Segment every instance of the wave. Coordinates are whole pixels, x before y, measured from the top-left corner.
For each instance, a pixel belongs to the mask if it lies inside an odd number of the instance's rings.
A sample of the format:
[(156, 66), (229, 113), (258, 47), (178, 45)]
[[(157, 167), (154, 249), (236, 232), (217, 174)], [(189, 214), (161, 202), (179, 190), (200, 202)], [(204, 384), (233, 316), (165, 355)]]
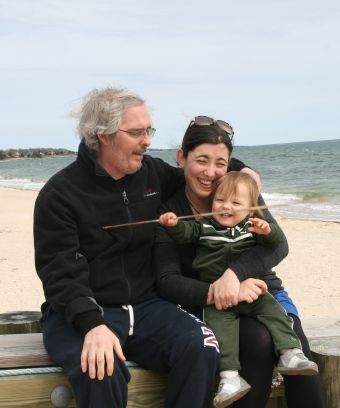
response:
[(306, 202), (317, 202), (332, 201), (336, 201), (340, 202), (339, 194), (331, 192), (315, 191), (311, 192), (306, 192), (302, 193), (302, 200)]
[(29, 190), (39, 191), (43, 187), (45, 183), (43, 182), (35, 182), (29, 179), (22, 178), (2, 179), (0, 177), (0, 187), (4, 187), (11, 188)]
[(262, 193), (263, 197), (273, 215), (288, 218), (325, 221), (340, 222), (340, 196), (322, 193), (292, 194), (268, 193), (270, 194)]
[(275, 206), (276, 205), (287, 204), (300, 201), (301, 199), (300, 195), (295, 194), (275, 193), (267, 193), (263, 192), (262, 195), (266, 203), (266, 204)]

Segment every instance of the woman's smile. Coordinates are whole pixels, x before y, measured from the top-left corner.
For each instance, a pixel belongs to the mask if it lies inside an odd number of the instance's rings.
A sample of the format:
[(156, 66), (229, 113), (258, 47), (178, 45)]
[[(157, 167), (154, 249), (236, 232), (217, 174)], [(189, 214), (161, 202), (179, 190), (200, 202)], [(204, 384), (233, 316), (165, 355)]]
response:
[(212, 184), (214, 180), (209, 180), (198, 177), (197, 179), (201, 185), (202, 184), (204, 187), (208, 187), (210, 189), (212, 186)]

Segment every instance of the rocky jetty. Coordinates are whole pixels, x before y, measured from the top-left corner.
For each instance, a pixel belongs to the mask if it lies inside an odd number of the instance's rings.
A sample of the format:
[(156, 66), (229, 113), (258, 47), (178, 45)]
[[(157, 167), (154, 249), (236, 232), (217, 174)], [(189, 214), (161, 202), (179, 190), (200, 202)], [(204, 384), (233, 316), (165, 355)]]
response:
[(25, 158), (39, 158), (51, 156), (60, 156), (75, 155), (76, 152), (61, 148), (30, 148), (26, 149), (14, 149), (0, 150), (0, 160), (12, 159)]

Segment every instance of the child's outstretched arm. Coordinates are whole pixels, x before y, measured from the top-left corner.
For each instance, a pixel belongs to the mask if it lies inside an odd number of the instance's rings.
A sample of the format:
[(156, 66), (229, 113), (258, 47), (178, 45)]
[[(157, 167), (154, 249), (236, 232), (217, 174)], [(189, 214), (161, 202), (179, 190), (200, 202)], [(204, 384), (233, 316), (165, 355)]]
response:
[(260, 235), (269, 235), (271, 232), (271, 228), (268, 222), (262, 219), (253, 217), (255, 218), (249, 218), (249, 221), (251, 221), (253, 225), (247, 229), (251, 232), (253, 232)]
[(176, 214), (172, 212), (167, 212), (161, 215), (160, 216), (158, 221), (160, 225), (167, 227), (173, 227), (177, 225), (178, 221)]

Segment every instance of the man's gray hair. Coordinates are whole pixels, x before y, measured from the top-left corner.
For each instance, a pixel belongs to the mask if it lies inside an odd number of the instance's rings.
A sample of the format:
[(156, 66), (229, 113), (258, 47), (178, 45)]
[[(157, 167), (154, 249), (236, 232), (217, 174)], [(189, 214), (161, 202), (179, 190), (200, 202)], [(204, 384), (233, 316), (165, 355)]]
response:
[(142, 105), (146, 102), (138, 95), (128, 89), (107, 87), (103, 89), (95, 89), (90, 92), (83, 98), (80, 112), (72, 115), (79, 118), (79, 123), (77, 128), (80, 138), (88, 147), (92, 151), (99, 152), (98, 134), (105, 134), (110, 135), (115, 133), (119, 128), (125, 109), (131, 106)]

